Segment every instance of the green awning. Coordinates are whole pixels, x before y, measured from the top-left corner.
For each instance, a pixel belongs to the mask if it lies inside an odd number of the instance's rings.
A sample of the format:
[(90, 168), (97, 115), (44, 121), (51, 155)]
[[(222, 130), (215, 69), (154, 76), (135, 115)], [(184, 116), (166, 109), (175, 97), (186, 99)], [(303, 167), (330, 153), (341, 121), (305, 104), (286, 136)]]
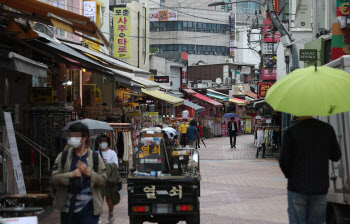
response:
[(223, 101), (227, 101), (228, 99), (228, 97), (223, 96), (215, 94), (209, 93), (207, 93), (207, 96), (222, 100)]

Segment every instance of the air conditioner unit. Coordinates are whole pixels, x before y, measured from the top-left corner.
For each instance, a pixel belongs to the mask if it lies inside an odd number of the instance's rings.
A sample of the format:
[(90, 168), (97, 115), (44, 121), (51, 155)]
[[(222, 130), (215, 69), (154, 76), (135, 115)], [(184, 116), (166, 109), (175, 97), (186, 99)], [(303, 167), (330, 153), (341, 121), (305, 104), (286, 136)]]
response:
[(206, 84), (208, 88), (212, 88), (213, 87), (212, 80), (202, 80), (202, 83), (206, 83)]
[(227, 59), (225, 59), (225, 62), (228, 63), (233, 63), (233, 59), (231, 58)]

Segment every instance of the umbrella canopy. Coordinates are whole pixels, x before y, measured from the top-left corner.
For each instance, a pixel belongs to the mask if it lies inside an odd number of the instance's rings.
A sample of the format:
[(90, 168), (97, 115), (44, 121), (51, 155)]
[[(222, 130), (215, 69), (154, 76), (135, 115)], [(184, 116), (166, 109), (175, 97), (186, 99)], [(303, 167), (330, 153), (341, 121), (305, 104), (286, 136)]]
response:
[(65, 127), (61, 130), (64, 131), (68, 131), (70, 126), (74, 124), (79, 123), (84, 124), (89, 129), (89, 133), (90, 135), (95, 134), (97, 134), (105, 132), (113, 131), (113, 129), (108, 123), (100, 121), (89, 119), (82, 119), (84, 120), (80, 120), (67, 123)]
[(222, 118), (227, 118), (236, 117), (240, 117), (234, 113), (227, 113), (223, 115)]
[(314, 67), (310, 67), (296, 70), (279, 80), (269, 88), (265, 100), (274, 110), (289, 113), (298, 116), (328, 116), (332, 114), (340, 113), (350, 111), (350, 74), (342, 70), (324, 66), (316, 68)]

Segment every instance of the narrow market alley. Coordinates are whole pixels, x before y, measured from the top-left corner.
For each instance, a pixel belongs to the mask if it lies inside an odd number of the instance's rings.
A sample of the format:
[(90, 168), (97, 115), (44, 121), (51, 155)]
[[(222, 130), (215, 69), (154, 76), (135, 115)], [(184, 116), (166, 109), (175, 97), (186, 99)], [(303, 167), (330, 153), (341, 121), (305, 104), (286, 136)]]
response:
[[(256, 149), (253, 143), (253, 135), (242, 135), (237, 137), (237, 148), (229, 148), (229, 137), (214, 138), (205, 140), (206, 148), (201, 143), (200, 154), (200, 165), (202, 177), (201, 186), (201, 224), (221, 224), (231, 223), (238, 224), (242, 223), (261, 224), (275, 223), (277, 224), (288, 223), (286, 187), (286, 180), (281, 172), (276, 159), (270, 158), (261, 159), (261, 153), (259, 159), (255, 159)], [(116, 207), (114, 213), (117, 217), (114, 224), (128, 224), (129, 220), (127, 212), (127, 196), (126, 185), (124, 184), (121, 194), (121, 201)], [(54, 212), (39, 223), (41, 224), (56, 224), (59, 219), (59, 212)], [(107, 205), (104, 203), (104, 217), (107, 218)]]

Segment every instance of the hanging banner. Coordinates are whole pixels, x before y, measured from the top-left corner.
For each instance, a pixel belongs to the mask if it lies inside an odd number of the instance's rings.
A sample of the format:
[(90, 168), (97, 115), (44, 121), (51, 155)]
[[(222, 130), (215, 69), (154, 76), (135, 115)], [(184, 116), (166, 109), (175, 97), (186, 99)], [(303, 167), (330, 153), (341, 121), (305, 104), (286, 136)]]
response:
[(230, 56), (234, 62), (235, 54), (235, 49), (234, 47), (236, 46), (235, 39), (235, 23), (236, 21), (235, 14), (230, 14), (229, 20), (230, 26)]
[(117, 58), (130, 58), (130, 51), (131, 53), (130, 44), (130, 28), (131, 30), (130, 23), (130, 8), (114, 8), (114, 57)]
[(153, 22), (160, 21), (177, 21), (177, 11), (171, 10), (158, 10), (156, 11), (150, 11), (149, 17), (149, 21)]
[(225, 137), (227, 136), (227, 124), (221, 124), (221, 132), (224, 138)]
[(11, 156), (13, 167), (14, 174), (14, 178), (16, 181), (17, 186), (19, 195), (20, 194), (26, 194), (26, 190), (23, 175), (21, 166), (21, 162), (19, 156), (17, 145), (14, 128), (13, 126), (11, 114), (10, 112), (4, 112), (4, 116), (6, 127), (8, 137), (8, 141), (10, 146)]

